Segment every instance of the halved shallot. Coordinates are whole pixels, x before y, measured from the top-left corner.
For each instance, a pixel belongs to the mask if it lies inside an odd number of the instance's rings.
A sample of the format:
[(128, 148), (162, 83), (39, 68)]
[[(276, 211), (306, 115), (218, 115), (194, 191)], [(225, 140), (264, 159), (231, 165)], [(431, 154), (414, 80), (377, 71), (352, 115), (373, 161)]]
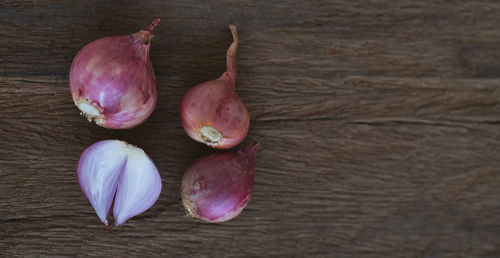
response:
[(116, 226), (120, 226), (129, 219), (149, 209), (156, 201), (160, 194), (162, 186), (161, 178), (157, 169), (153, 162), (142, 149), (131, 145), (125, 142), (117, 140), (105, 140), (96, 143), (87, 148), (82, 154), (79, 160), (77, 170), (78, 181), (82, 191), (96, 212), (100, 220), (108, 227), (108, 222), (107, 218), (111, 207), (113, 204), (113, 214)]

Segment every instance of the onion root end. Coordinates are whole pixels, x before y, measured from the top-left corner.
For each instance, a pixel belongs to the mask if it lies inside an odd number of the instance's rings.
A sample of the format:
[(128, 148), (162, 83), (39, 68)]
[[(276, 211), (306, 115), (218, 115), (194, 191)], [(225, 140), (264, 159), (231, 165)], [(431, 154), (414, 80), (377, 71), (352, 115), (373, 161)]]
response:
[(83, 116), (90, 122), (94, 122), (98, 125), (104, 127), (104, 120), (102, 112), (102, 110), (98, 105), (94, 104), (87, 100), (81, 99), (83, 100), (75, 101), (75, 104), (81, 112), (79, 113)]
[(209, 126), (203, 126), (199, 131), (199, 135), (203, 142), (209, 146), (213, 147), (217, 146), (218, 142), (223, 138), (223, 135), (218, 131), (214, 128)]

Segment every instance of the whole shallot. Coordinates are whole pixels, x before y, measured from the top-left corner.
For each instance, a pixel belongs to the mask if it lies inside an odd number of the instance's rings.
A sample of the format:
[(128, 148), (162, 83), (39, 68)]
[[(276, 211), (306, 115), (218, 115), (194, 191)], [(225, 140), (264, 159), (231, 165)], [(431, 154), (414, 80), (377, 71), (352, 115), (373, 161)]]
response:
[(216, 153), (205, 156), (195, 161), (186, 171), (183, 177), (181, 189), (181, 195), (183, 204), (189, 215), (210, 222), (222, 222), (227, 221), (239, 215), (249, 201), (253, 190), (254, 180), (254, 164), (256, 153), (261, 146), (257, 143), (251, 142), (241, 149), (234, 152)]
[(145, 29), (130, 35), (104, 37), (96, 40), (83, 47), (74, 58), (70, 72), (70, 88), (74, 102), (81, 112), (89, 121), (93, 121), (98, 125), (113, 129), (124, 129), (134, 127), (144, 122), (154, 110), (157, 99), (157, 89), (155, 76), (149, 56), (151, 38), (154, 36), (152, 32), (161, 19), (157, 18)]
[(231, 148), (239, 144), (245, 137), (249, 128), (249, 115), (245, 106), (235, 92), (235, 86), (237, 70), (236, 67), (236, 55), (238, 44), (237, 28), (231, 24), (230, 29), (234, 40), (227, 52), (227, 70), (218, 79), (202, 83), (189, 90), (185, 95), (182, 101), (180, 109), (180, 118), (185, 131), (192, 139), (206, 144), (214, 148), (223, 149)]

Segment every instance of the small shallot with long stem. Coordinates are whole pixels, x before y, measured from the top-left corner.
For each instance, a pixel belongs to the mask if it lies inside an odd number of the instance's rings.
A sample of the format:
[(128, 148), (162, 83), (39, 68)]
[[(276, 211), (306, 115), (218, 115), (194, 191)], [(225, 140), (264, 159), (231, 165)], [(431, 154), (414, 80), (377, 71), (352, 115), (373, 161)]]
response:
[(230, 24), (230, 28), (233, 38), (233, 42), (230, 46), (227, 52), (227, 70), (218, 79), (202, 83), (189, 90), (185, 95), (182, 101), (180, 109), (180, 118), (185, 131), (193, 139), (218, 149), (226, 149), (231, 148), (237, 145), (245, 138), (249, 128), (249, 115), (245, 106), (238, 96), (235, 91), (235, 85), (237, 72), (236, 63), (236, 55), (238, 44), (238, 36), (236, 27)]

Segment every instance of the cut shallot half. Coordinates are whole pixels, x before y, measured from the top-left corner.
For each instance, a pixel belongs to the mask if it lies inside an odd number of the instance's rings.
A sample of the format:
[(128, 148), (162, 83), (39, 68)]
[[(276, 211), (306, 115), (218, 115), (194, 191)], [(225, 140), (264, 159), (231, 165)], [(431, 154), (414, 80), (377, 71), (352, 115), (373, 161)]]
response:
[(82, 191), (94, 209), (101, 221), (107, 226), (109, 225), (107, 218), (111, 207), (113, 204), (113, 214), (116, 226), (120, 226), (129, 219), (147, 210), (155, 203), (159, 196), (162, 188), (161, 178), (157, 169), (150, 157), (141, 149), (119, 140), (105, 140), (96, 143), (87, 148), (82, 154), (79, 160), (77, 168), (77, 173), (78, 181)]

